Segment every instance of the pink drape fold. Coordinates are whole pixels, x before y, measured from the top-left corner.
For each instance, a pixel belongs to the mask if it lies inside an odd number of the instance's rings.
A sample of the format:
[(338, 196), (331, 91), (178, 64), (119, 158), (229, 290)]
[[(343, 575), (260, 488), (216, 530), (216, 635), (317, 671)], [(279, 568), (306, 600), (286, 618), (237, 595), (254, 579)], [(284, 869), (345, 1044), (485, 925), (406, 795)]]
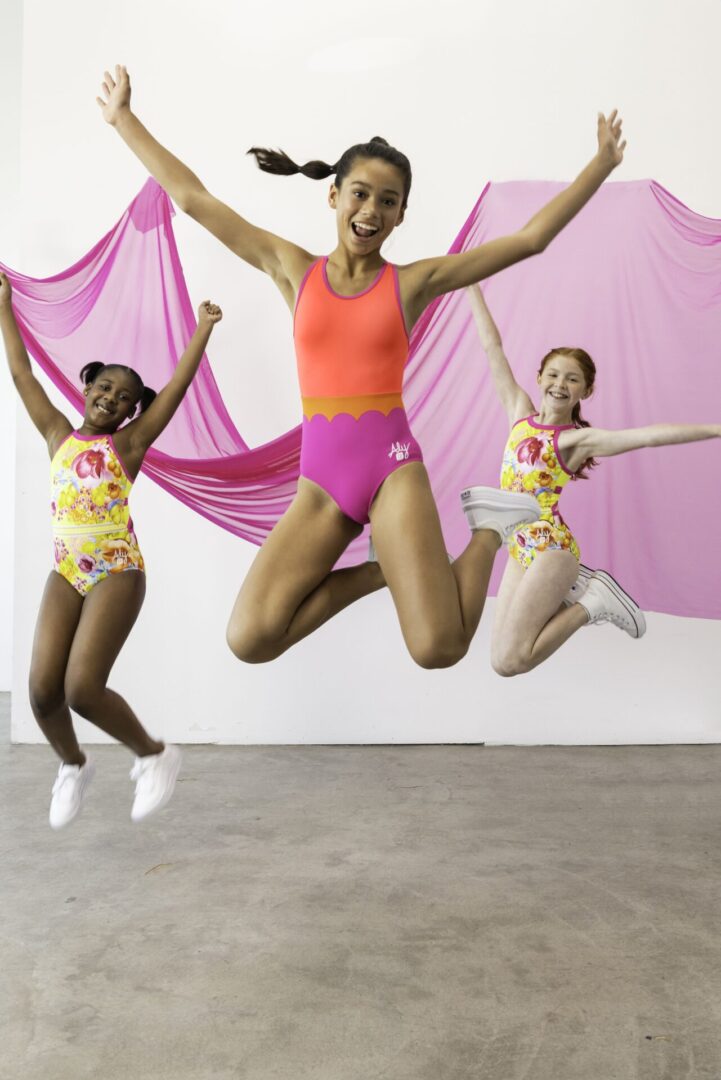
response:
[[(533, 395), (539, 359), (553, 346), (582, 345), (598, 365), (597, 389), (583, 411), (596, 426), (615, 428), (662, 422), (721, 422), (721, 221), (697, 216), (654, 181), (607, 184), (544, 254), (503, 272), (483, 285), (518, 379)], [(3, 267), (13, 282), (15, 312), (30, 354), (76, 408), (83, 409), (77, 372), (89, 360), (111, 359), (133, 365), (150, 385), (163, 386), (196, 325), (173, 233), (171, 201), (150, 179), (114, 228), (75, 265), (50, 279), (34, 279)], [(642, 451), (603, 461), (588, 480), (568, 485), (560, 508), (579, 541), (584, 563), (609, 568), (647, 609), (688, 616), (721, 618), (721, 562), (715, 555), (721, 519), (719, 488), (721, 445), (716, 441)], [(461, 488), (472, 483), (496, 484), (508, 426), (495, 395), (464, 292), (443, 297), (428, 308), (413, 331), (404, 395), (414, 433), (422, 445), (450, 552), (458, 555), (469, 537), (457, 497)], [(146, 457), (142, 471), (192, 509), (246, 540), (260, 545), (293, 497), (298, 476), (299, 427), (262, 446), (249, 449), (227, 412), (206, 357), (175, 418)], [(456, 253), (518, 228), (564, 185), (546, 182), (488, 184), (450, 250)], [(364, 539), (346, 552), (344, 565), (364, 558)]]

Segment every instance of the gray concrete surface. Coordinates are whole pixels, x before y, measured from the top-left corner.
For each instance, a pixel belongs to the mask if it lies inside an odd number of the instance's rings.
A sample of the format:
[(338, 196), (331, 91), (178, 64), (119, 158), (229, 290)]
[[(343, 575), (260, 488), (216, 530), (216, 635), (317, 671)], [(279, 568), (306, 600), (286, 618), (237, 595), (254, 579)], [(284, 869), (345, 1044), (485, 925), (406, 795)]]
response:
[(435, 1080), (718, 1080), (721, 1075), (721, 747), (653, 748), (188, 748), (174, 803), (143, 826), (130, 825), (129, 756), (120, 748), (96, 748), (97, 774), (81, 819), (61, 834), (50, 832), (45, 819), (55, 765), (48, 749), (2, 745), (2, 961), (0, 967), (0, 1076), (11, 1080)]

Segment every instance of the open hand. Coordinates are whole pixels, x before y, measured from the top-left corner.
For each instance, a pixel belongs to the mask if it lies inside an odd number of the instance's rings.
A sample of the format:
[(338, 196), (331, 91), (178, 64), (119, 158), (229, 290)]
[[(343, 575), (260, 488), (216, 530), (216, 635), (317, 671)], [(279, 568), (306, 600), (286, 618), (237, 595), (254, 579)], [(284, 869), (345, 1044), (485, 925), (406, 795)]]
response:
[(221, 308), (209, 301), (203, 301), (198, 308), (198, 318), (199, 326), (213, 326), (222, 319), (223, 315)]
[(101, 93), (103, 95), (95, 98), (102, 111), (103, 118), (111, 125), (115, 125), (124, 110), (129, 110), (130, 106), (131, 90), (129, 78), (126, 67), (116, 64), (114, 80), (109, 72), (105, 70)]
[(4, 273), (0, 272), (0, 308), (10, 306), (11, 302), (12, 289), (10, 281)]
[(607, 118), (600, 112), (598, 116), (598, 156), (612, 169), (618, 166), (623, 159), (623, 155), (627, 144), (625, 139), (622, 140), (622, 119), (618, 116), (618, 112), (615, 108)]

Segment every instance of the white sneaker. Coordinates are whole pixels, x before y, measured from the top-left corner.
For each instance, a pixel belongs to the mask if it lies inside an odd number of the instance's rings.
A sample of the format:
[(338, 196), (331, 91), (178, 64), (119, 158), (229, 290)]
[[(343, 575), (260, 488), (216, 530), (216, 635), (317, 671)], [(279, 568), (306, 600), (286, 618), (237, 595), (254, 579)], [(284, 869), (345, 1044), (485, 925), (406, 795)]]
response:
[(95, 765), (86, 760), (83, 766), (62, 763), (59, 768), (57, 776), (52, 789), (52, 796), (49, 813), (49, 823), (52, 829), (58, 830), (66, 826), (77, 817), (81, 809), (86, 789), (92, 779), (95, 772)]
[(602, 570), (597, 570), (588, 583), (585, 593), (579, 602), (589, 613), (589, 624), (609, 621), (634, 638), (641, 638), (646, 632), (646, 623), (644, 615), (637, 604), (620, 586), (611, 575)]
[(136, 782), (135, 795), (131, 813), (131, 820), (137, 823), (165, 806), (172, 796), (181, 763), (181, 751), (175, 746), (167, 744), (161, 753), (136, 758), (129, 777)]
[(528, 493), (518, 493), (489, 487), (477, 486), (463, 491), (460, 496), (463, 508), (472, 531), (483, 529), (491, 529), (498, 533), (503, 543), (522, 525), (537, 520), (541, 517), (542, 509), (535, 497)]
[(567, 607), (579, 602), (586, 590), (590, 579), (593, 577), (594, 571), (582, 564), (579, 564), (577, 580), (570, 588), (563, 601), (563, 605)]

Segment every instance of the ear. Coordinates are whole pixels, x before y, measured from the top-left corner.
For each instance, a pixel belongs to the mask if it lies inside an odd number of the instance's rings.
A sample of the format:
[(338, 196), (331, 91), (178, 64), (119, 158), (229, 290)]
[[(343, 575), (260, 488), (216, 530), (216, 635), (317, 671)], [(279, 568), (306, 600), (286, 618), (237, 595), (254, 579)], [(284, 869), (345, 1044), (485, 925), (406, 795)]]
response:
[(396, 227), (402, 224), (404, 220), (405, 214), (405, 208), (402, 208), (397, 219), (396, 223)]
[(337, 202), (339, 191), (335, 184), (331, 184), (329, 191), (328, 198), (328, 204), (334, 211), (337, 207)]
[(86, 386), (83, 391), (84, 396), (87, 396), (89, 392), (90, 387), (88, 386)]
[(129, 411), (128, 414), (128, 419), (131, 419), (135, 414), (137, 407), (136, 405), (133, 405)]

